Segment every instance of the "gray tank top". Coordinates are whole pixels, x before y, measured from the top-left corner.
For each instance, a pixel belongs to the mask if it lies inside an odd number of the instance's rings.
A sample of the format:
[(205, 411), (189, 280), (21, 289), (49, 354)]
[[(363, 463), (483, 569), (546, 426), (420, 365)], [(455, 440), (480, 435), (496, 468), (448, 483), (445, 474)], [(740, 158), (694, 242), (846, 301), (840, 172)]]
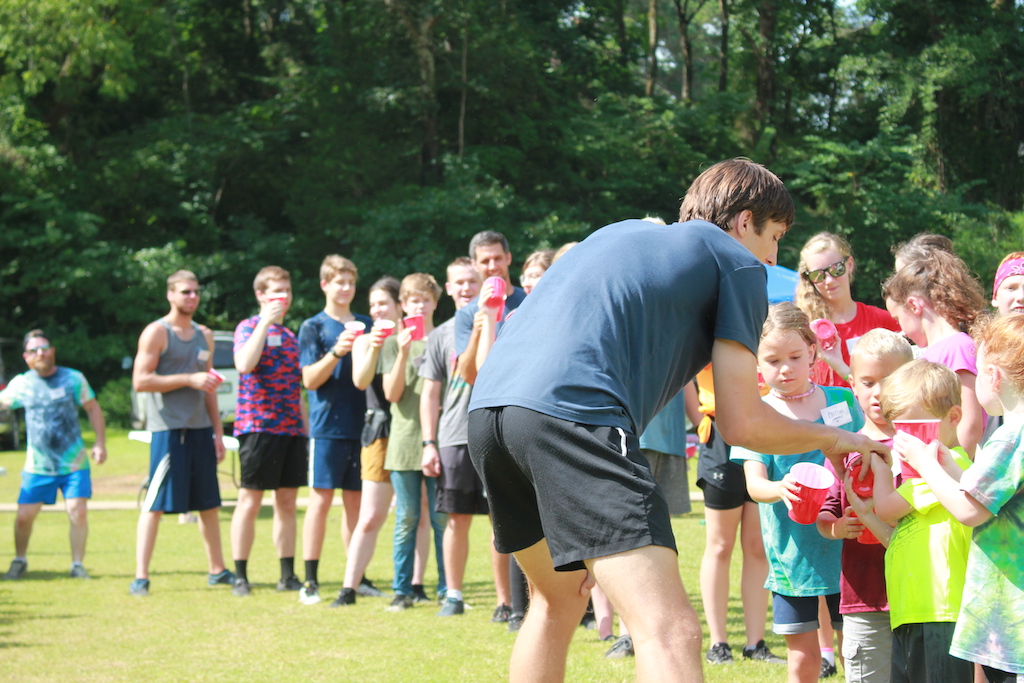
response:
[[(148, 393), (146, 397), (146, 429), (151, 432), (178, 429), (198, 429), (212, 427), (203, 392), (189, 387), (185, 387), (162, 393)], [(161, 318), (160, 323), (166, 329), (168, 342), (157, 364), (156, 374), (164, 375), (201, 372), (206, 370), (206, 360), (199, 360), (200, 352), (210, 352), (205, 337), (193, 321), (192, 325), (194, 334), (189, 342), (182, 341), (174, 332), (169, 322)]]

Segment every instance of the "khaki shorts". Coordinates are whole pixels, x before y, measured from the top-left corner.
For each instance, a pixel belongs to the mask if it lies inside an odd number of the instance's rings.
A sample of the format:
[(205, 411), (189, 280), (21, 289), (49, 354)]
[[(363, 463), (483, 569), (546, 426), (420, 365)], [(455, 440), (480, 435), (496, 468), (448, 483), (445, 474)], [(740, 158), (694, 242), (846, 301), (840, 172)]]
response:
[(368, 446), (363, 447), (360, 454), (361, 466), (361, 480), (370, 481), (382, 483), (390, 483), (390, 473), (384, 467), (388, 439), (385, 437), (374, 441)]

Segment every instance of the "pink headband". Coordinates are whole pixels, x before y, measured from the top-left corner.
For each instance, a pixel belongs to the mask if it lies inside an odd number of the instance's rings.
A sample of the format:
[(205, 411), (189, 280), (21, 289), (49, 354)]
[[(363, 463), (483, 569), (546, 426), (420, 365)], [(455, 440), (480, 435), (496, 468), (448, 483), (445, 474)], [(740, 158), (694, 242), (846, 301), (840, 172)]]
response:
[(993, 296), (994, 298), (1002, 282), (1008, 277), (1019, 275), (1024, 275), (1024, 259), (1012, 259), (1002, 264), (999, 268), (994, 279)]

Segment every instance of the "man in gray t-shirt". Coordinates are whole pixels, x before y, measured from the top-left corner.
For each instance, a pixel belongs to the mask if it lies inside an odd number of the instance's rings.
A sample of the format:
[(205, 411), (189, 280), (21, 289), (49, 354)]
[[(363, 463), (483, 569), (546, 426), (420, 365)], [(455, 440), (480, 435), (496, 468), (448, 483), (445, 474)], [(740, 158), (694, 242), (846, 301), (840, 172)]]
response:
[(511, 661), (510, 678), (519, 679), (541, 670), (549, 680), (563, 677), (569, 643), (585, 609), (590, 588), (596, 578), (629, 627), (634, 640), (637, 671), (657, 680), (701, 681), (701, 625), (681, 583), (667, 504), (640, 450), (638, 437), (654, 415), (701, 369), (714, 358), (718, 425), (727, 441), (768, 453), (793, 453), (821, 448), (842, 472), (842, 453), (889, 451), (860, 435), (784, 418), (761, 401), (756, 382), (756, 350), (767, 307), (765, 263), (775, 263), (779, 241), (794, 219), (793, 203), (780, 179), (752, 161), (737, 159), (713, 165), (696, 179), (684, 198), (678, 225), (660, 226), (642, 221), (626, 221), (599, 229), (556, 262), (507, 323), (479, 371), (470, 407), (470, 452), (487, 489), (498, 551), (513, 553), (536, 588)]

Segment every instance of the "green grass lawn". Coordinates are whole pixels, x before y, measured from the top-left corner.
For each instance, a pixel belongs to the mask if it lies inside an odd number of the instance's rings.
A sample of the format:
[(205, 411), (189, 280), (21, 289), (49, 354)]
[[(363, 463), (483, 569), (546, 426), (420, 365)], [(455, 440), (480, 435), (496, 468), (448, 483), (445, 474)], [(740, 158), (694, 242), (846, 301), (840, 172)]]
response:
[[(153, 560), (151, 597), (142, 600), (126, 595), (133, 574), (136, 511), (92, 511), (86, 566), (94, 578), (88, 582), (66, 578), (70, 563), (65, 516), (47, 512), (38, 518), (29, 551), (29, 574), (20, 582), (0, 582), (0, 668), (6, 680), (29, 681), (284, 681), (504, 681), (514, 636), (489, 620), (495, 603), (488, 552), (489, 524), (481, 518), (474, 525), (465, 592), (469, 608), (464, 616), (439, 620), (434, 605), (420, 605), (403, 613), (386, 613), (387, 598), (360, 598), (357, 606), (336, 610), (326, 606), (340, 587), (345, 558), (340, 537), (341, 508), (333, 509), (320, 571), (325, 604), (300, 606), (295, 593), (277, 593), (278, 563), (271, 542), (271, 516), (266, 508), (257, 523), (257, 538), (249, 564), (254, 593), (247, 599), (234, 598), (227, 587), (206, 587), (205, 560), (196, 524), (179, 524), (172, 514), (163, 521)], [(125, 433), (113, 433), (109, 440), (110, 462), (93, 470), (95, 500), (131, 500), (146, 473), (146, 447), (128, 442)], [(633, 681), (633, 660), (609, 661), (602, 656), (608, 645), (598, 641), (596, 631), (578, 630), (570, 654), (566, 681)], [(681, 574), (699, 612), (697, 572), (705, 541), (701, 505), (694, 513), (674, 518)], [(706, 668), (707, 681), (738, 682), (785, 681), (785, 667), (745, 662)], [(368, 576), (384, 589), (391, 582), (391, 523), (383, 531)], [(25, 452), (3, 453), (0, 458), (9, 475), (0, 478), (0, 502), (15, 501)], [(739, 564), (735, 561), (729, 619), (731, 643), (742, 644), (742, 613), (739, 598)], [(13, 513), (0, 513), (0, 572), (13, 556)], [(231, 509), (220, 513), (226, 554)], [(221, 489), (226, 500), (235, 497), (229, 475), (224, 475)], [(785, 652), (781, 639), (768, 633), (769, 646), (779, 655)], [(437, 572), (430, 570), (426, 579), (431, 596)]]

